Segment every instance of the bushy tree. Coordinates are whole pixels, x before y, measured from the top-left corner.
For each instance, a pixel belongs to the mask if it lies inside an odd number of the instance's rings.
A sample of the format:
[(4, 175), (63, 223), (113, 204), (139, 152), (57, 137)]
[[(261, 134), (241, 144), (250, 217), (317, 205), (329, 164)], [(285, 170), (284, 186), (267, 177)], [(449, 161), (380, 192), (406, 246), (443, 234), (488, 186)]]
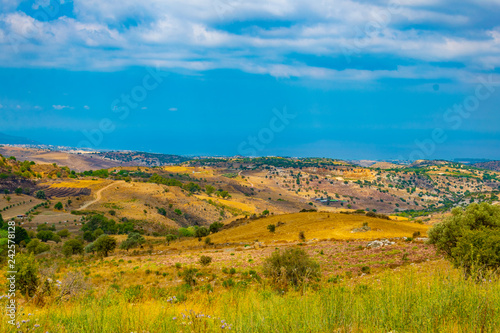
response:
[(43, 231), (39, 231), (36, 236), (37, 238), (44, 242), (46, 242), (49, 240), (53, 240), (53, 239), (55, 235), (52, 231), (46, 230), (41, 230)]
[(484, 203), (479, 204), (473, 203), (465, 210), (458, 208), (452, 209), (452, 216), (437, 224), (428, 232), (430, 244), (435, 244), (437, 249), (445, 254), (448, 259), (457, 267), (463, 268), (466, 278), (471, 274), (473, 270), (478, 271), (486, 269), (495, 269), (500, 267), (500, 245), (495, 245), (500, 239), (500, 207), (491, 205)]
[(224, 224), (220, 222), (213, 222), (209, 227), (210, 234), (211, 233), (216, 233), (222, 228)]
[(62, 202), (57, 202), (54, 206), (55, 209), (57, 210), (61, 210), (63, 209), (63, 205)]
[(64, 229), (57, 232), (57, 235), (61, 237), (62, 238), (66, 238), (70, 236), (70, 231), (69, 233), (68, 229)]
[(166, 237), (167, 245), (170, 245), (170, 242), (176, 239), (177, 237), (175, 235), (171, 234), (167, 234)]
[(95, 251), (102, 255), (103, 257), (107, 257), (109, 253), (113, 251), (116, 247), (117, 243), (115, 239), (112, 237), (108, 235), (105, 234), (98, 237), (94, 243)]
[(196, 229), (195, 233), (195, 237), (197, 237), (200, 242), (201, 240), (201, 238), (209, 235), (209, 230), (205, 227), (200, 227)]
[(282, 290), (286, 290), (289, 285), (299, 286), (311, 279), (320, 277), (320, 269), (319, 264), (309, 257), (309, 256), (304, 250), (297, 248), (290, 248), (283, 251), (275, 251), (270, 257), (266, 258), (263, 267), (264, 274), (269, 277), (274, 285)]
[(67, 257), (69, 257), (75, 254), (83, 254), (84, 250), (84, 245), (82, 241), (77, 239), (73, 239), (66, 241), (63, 245), (62, 250), (63, 254)]
[(15, 232), (15, 239), (14, 237), (15, 244), (19, 244), (18, 245), (23, 241), (28, 242), (30, 239), (28, 233), (24, 228), (17, 226), (16, 225)]
[(127, 239), (120, 244), (120, 249), (124, 249), (128, 251), (130, 249), (139, 246), (143, 247), (142, 246), (142, 244), (144, 244), (146, 240), (145, 239), (141, 234), (137, 233), (130, 233)]
[(34, 296), (36, 290), (40, 282), (38, 270), (38, 265), (33, 255), (31, 254), (18, 254), (16, 257), (14, 272), (16, 270), (15, 279), (16, 290), (20, 291), (21, 294), (28, 298)]
[(95, 239), (93, 235), (92, 231), (88, 230), (86, 231), (85, 231), (83, 235), (83, 239), (88, 242), (93, 242)]
[(35, 195), (36, 197), (36, 198), (40, 199), (45, 200), (46, 198), (45, 192), (42, 190), (38, 190), (40, 191), (37, 191)]
[(95, 245), (94, 243), (89, 243), (84, 249), (86, 253), (90, 253), (94, 254), (95, 250), (96, 252)]
[(50, 245), (40, 242), (41, 241), (37, 239), (33, 239), (27, 244), (26, 249), (28, 253), (32, 253), (36, 255), (44, 252), (50, 250)]
[(210, 185), (206, 185), (205, 188), (206, 194), (210, 196), (214, 193), (216, 189), (214, 189), (216, 188)]

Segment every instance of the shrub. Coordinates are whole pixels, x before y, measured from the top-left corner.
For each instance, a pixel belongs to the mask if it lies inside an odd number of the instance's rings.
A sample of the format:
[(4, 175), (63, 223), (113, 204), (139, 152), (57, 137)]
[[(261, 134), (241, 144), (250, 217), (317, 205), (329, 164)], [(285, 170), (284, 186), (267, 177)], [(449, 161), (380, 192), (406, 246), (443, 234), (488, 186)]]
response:
[(44, 252), (50, 250), (50, 246), (47, 244), (41, 242), (37, 239), (34, 239), (30, 241), (26, 247), (26, 249), (28, 253), (32, 253), (36, 255)]
[(369, 217), (377, 217), (377, 214), (375, 212), (371, 211), (370, 211), (366, 213), (366, 216)]
[(287, 285), (299, 286), (305, 283), (310, 279), (320, 277), (320, 271), (319, 264), (310, 258), (308, 254), (304, 250), (297, 248), (290, 248), (283, 251), (275, 251), (270, 257), (266, 258), (263, 267), (264, 274), (271, 279), (272, 283), (277, 287), (284, 290), (289, 286)]
[(364, 266), (361, 268), (361, 272), (366, 274), (370, 274), (371, 270), (369, 266)]
[(83, 254), (84, 250), (83, 242), (80, 240), (76, 239), (72, 239), (67, 241), (63, 244), (62, 251), (62, 253), (67, 257), (69, 257), (75, 254)]
[(277, 227), (273, 224), (269, 224), (267, 227), (268, 230), (272, 233), (274, 233), (276, 228)]
[(141, 234), (137, 233), (129, 233), (127, 239), (120, 244), (120, 249), (124, 249), (128, 251), (130, 249), (139, 246), (143, 247), (142, 246), (146, 241), (144, 237)]
[(57, 232), (57, 235), (61, 237), (62, 238), (66, 238), (70, 236), (70, 231), (69, 233), (68, 229), (64, 229)]
[(452, 210), (452, 216), (440, 223), (435, 225), (429, 232), (429, 242), (436, 245), (437, 249), (445, 254), (455, 267), (461, 267), (467, 278), (471, 273), (479, 271), (498, 269), (500, 266), (500, 207), (490, 205), (486, 203), (477, 204), (473, 203), (465, 211), (459, 207)]
[(199, 262), (202, 266), (207, 266), (212, 262), (212, 258), (208, 256), (201, 256)]
[(419, 231), (417, 231), (413, 233), (412, 238), (417, 238), (421, 236), (421, 232)]
[(33, 297), (35, 293), (40, 282), (37, 262), (32, 254), (24, 255), (26, 254), (18, 254), (16, 257), (14, 272), (16, 270), (15, 279), (16, 290), (19, 290), (26, 298)]
[(43, 242), (47, 242), (49, 240), (53, 240), (53, 239), (55, 235), (52, 231), (47, 230), (43, 230), (39, 232), (38, 232), (36, 236), (39, 239)]
[(96, 251), (95, 246), (95, 244), (93, 243), (91, 243), (86, 246), (85, 247), (84, 249), (86, 253), (92, 253), (92, 254)]
[(177, 237), (175, 235), (171, 234), (167, 234), (166, 237), (167, 245), (169, 245), (171, 241), (175, 240)]
[(211, 233), (217, 233), (220, 229), (221, 228), (223, 227), (223, 223), (219, 222), (216, 222), (212, 223), (209, 227), (210, 234)]
[(107, 257), (109, 253), (113, 251), (116, 247), (116, 240), (112, 237), (108, 235), (101, 235), (94, 243), (95, 251), (102, 255), (102, 256)]
[(63, 205), (62, 202), (57, 202), (54, 207), (56, 210), (61, 210), (63, 209)]
[(182, 277), (185, 283), (190, 286), (194, 286), (196, 283), (195, 277), (198, 270), (194, 268), (185, 268), (181, 274)]
[(86, 231), (85, 231), (83, 235), (83, 239), (88, 242), (91, 242), (95, 240), (95, 239), (92, 232), (88, 230)]
[(201, 240), (201, 238), (209, 235), (209, 230), (207, 228), (203, 227), (200, 227), (196, 229), (195, 233), (195, 237), (197, 237), (200, 242)]
[(230, 288), (234, 286), (235, 284), (234, 280), (231, 278), (228, 279), (224, 281), (223, 280), (222, 286), (226, 288)]
[(299, 237), (300, 241), (304, 242), (306, 239), (304, 231), (300, 231), (299, 233)]

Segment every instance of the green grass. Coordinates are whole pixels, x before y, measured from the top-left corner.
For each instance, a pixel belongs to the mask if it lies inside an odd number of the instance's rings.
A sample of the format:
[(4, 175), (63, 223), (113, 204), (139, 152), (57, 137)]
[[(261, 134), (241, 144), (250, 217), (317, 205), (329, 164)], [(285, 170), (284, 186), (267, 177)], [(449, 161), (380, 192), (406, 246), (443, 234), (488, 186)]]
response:
[[(266, 285), (226, 288), (217, 285), (213, 293), (183, 289), (145, 289), (132, 303), (127, 302), (123, 294), (111, 288), (99, 295), (95, 293), (78, 300), (74, 300), (64, 304), (52, 303), (42, 308), (25, 307), (20, 313), (34, 312), (30, 325), (36, 321), (42, 326), (37, 330), (55, 332), (221, 332), (222, 319), (230, 325), (233, 332), (391, 332), (497, 332), (500, 325), (500, 283), (496, 281), (477, 284), (463, 280), (456, 271), (450, 271), (448, 266), (429, 269), (426, 265), (405, 269), (400, 272), (391, 271), (361, 279), (345, 280), (338, 284), (328, 284), (316, 291), (309, 289), (302, 296), (300, 291), (286, 294), (279, 294)], [(187, 296), (187, 301), (175, 304), (168, 303), (167, 299), (175, 294), (180, 300)], [(2, 319), (0, 331), (15, 332)], [(198, 318), (193, 314), (204, 314)], [(188, 317), (183, 319), (182, 313)]]

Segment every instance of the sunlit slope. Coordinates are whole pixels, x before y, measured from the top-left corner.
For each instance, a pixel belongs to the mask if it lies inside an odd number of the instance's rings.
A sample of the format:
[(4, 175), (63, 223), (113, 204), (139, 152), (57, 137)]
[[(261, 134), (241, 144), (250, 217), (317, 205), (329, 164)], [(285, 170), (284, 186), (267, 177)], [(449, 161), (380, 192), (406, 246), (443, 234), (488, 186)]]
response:
[[(320, 212), (312, 212), (310, 213), (299, 213), (274, 216), (256, 220), (251, 220), (246, 224), (224, 230), (210, 236), (211, 240), (216, 243), (233, 242), (244, 242), (281, 240), (288, 241), (294, 241), (298, 240), (298, 235), (300, 231), (304, 231), (307, 240), (315, 239), (372, 239), (396, 237), (411, 237), (413, 233), (419, 231), (424, 237), (429, 226), (410, 222), (388, 220), (357, 215), (339, 214)], [(361, 232), (353, 232), (353, 229), (362, 227), (365, 221), (371, 229), (371, 231)], [(266, 227), (271, 224), (277, 225), (276, 230), (273, 234)]]

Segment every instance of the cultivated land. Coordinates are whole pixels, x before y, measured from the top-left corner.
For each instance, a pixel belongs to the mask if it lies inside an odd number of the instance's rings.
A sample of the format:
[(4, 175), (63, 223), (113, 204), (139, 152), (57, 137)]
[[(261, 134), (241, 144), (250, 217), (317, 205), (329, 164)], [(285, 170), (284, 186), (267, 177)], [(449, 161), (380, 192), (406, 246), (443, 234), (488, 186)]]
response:
[[(131, 153), (108, 153), (101, 158), (146, 159), (134, 166), (89, 167), (80, 173), (50, 160), (43, 164), (0, 157), (0, 208), (13, 205), (0, 212), (5, 220), (13, 218), (19, 229), (24, 228), (28, 237), (17, 245), (18, 254), (25, 255), (31, 251), (39, 268), (40, 286), (31, 296), (19, 297), (19, 328), (10, 326), (2, 319), (0, 326), (2, 332), (115, 332), (219, 332), (230, 329), (239, 332), (495, 332), (500, 328), (500, 282), (493, 275), (482, 283), (464, 279), (460, 270), (453, 267), (426, 240), (430, 228), (451, 214), (451, 209), (477, 202), (498, 203), (500, 172), (444, 161), (419, 161), (410, 166), (364, 161), (361, 166), (342, 161), (325, 159), (231, 158), (184, 160), (174, 165), (148, 166), (161, 157)], [(300, 248), (320, 266), (319, 276), (307, 275), (306, 281), (297, 287), (275, 281), (265, 271), (266, 261), (274, 252)], [(117, 247), (104, 256), (89, 247), (102, 232), (116, 241)], [(70, 240), (80, 242), (88, 250), (64, 256), (63, 246)], [(62, 236), (43, 239), (39, 236), (48, 228)], [(30, 249), (37, 236), (49, 248)], [(128, 247), (123, 246), (134, 233), (141, 240)], [(6, 233), (0, 233), (0, 245), (5, 244)], [(178, 158), (169, 156), (160, 158), (163, 162)], [(26, 219), (14, 218), (27, 213)]]

